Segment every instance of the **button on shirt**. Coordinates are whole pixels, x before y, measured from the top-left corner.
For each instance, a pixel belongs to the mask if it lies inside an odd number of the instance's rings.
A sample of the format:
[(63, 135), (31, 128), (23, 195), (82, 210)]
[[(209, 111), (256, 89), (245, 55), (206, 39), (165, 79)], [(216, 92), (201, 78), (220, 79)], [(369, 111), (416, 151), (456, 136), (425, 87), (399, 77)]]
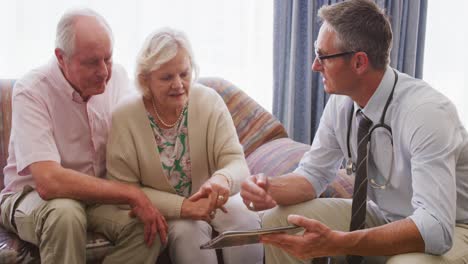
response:
[[(372, 133), (368, 177), (381, 184), (387, 183), (385, 189), (368, 187), (368, 198), (373, 205), (377, 205), (387, 221), (391, 222), (409, 217), (414, 221), (425, 243), (425, 252), (433, 254), (442, 254), (451, 247), (455, 223), (468, 223), (468, 135), (459, 118), (455, 106), (444, 96), (432, 88), (425, 82), (398, 72), (398, 80), (393, 97), (386, 114), (385, 123), (392, 128), (393, 147), (389, 139), (390, 134), (381, 129)], [(313, 186), (318, 196), (332, 182), (340, 165), (347, 154), (347, 132), (352, 102), (348, 96), (331, 95), (325, 109), (316, 136), (310, 149), (304, 156), (295, 172), (304, 176)], [(392, 69), (388, 67), (378, 88), (362, 111), (375, 124), (379, 123), (384, 106), (392, 89), (395, 78)], [(350, 144), (353, 163), (357, 160), (356, 122), (352, 122)]]
[(24, 77), (16, 82), (12, 97), (12, 126), (7, 165), (4, 170), (5, 178), (5, 188), (2, 193), (20, 191), (26, 184), (35, 187), (29, 168), (30, 164), (40, 161), (54, 161), (61, 164), (65, 168), (72, 169), (92, 176), (103, 177), (105, 173), (105, 160), (107, 135), (110, 128), (111, 110), (123, 96), (129, 92), (129, 82), (127, 74), (121, 66), (114, 64), (111, 78), (108, 83), (104, 93), (92, 96), (87, 102), (83, 101), (79, 94), (75, 91), (64, 77), (55, 57), (49, 63), (37, 69), (33, 70)]

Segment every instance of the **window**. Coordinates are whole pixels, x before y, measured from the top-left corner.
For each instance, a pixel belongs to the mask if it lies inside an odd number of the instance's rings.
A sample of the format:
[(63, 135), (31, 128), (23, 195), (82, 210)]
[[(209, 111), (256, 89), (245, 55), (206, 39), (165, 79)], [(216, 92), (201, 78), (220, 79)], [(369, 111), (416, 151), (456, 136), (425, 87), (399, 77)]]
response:
[(468, 105), (466, 101), (468, 97), (468, 52), (467, 48), (468, 38), (468, 16), (465, 14), (468, 9), (468, 2), (464, 0), (453, 0), (448, 3), (447, 1), (429, 1), (428, 8), (424, 64), (423, 79), (452, 100), (458, 109), (458, 113), (465, 127), (468, 127)]
[(97, 1), (87, 0), (50, 0), (46, 1), (24, 0), (6, 0), (0, 2), (0, 10), (3, 10), (0, 20), (0, 30), (2, 37), (0, 44), (0, 78), (19, 78), (29, 70), (46, 62), (53, 54), (56, 24), (65, 10), (74, 7), (89, 7), (103, 15), (111, 26), (115, 36), (114, 61), (123, 65), (133, 80), (135, 57), (145, 38), (149, 33), (158, 28), (168, 26), (184, 31), (191, 41), (197, 62), (200, 68), (200, 76), (212, 76), (221, 77), (239, 86), (264, 107), (271, 111), (272, 91), (273, 2), (270, 0), (200, 0), (196, 1), (176, 0), (171, 1), (157, 0), (142, 0), (126, 1), (104, 0)]

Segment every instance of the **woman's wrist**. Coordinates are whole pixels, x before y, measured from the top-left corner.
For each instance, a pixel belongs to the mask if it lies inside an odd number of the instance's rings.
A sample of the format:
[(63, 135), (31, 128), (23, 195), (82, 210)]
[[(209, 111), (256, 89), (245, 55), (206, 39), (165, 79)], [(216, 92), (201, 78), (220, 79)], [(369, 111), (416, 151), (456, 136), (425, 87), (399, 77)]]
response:
[(231, 177), (227, 175), (221, 174), (217, 174), (213, 177), (219, 177), (219, 178), (224, 180), (226, 182), (227, 186), (227, 187), (231, 193), (233, 182), (232, 177)]
[(191, 216), (191, 206), (192, 202), (188, 199), (184, 199), (182, 203), (180, 214), (180, 217), (183, 218), (190, 218)]

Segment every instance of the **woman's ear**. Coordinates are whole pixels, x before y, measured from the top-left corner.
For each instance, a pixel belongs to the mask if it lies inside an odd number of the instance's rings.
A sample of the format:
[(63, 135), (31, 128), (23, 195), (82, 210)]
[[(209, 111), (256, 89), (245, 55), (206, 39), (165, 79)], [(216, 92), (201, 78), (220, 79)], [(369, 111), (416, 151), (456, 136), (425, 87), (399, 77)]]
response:
[(149, 82), (148, 80), (148, 76), (147, 74), (139, 73), (137, 79), (138, 77), (138, 80), (139, 84), (145, 87), (147, 87)]

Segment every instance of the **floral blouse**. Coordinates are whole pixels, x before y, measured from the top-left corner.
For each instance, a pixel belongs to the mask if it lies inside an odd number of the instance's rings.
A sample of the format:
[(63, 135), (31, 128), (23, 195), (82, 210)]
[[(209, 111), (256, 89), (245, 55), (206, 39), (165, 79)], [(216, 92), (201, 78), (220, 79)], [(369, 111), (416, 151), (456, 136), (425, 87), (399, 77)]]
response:
[(148, 112), (147, 114), (156, 140), (164, 174), (174, 188), (177, 194), (186, 197), (190, 196), (192, 187), (191, 172), (191, 162), (189, 152), (187, 117), (187, 107), (185, 107), (183, 111), (183, 116), (181, 122), (177, 125), (171, 128), (165, 129), (160, 128), (156, 123), (153, 117)]

